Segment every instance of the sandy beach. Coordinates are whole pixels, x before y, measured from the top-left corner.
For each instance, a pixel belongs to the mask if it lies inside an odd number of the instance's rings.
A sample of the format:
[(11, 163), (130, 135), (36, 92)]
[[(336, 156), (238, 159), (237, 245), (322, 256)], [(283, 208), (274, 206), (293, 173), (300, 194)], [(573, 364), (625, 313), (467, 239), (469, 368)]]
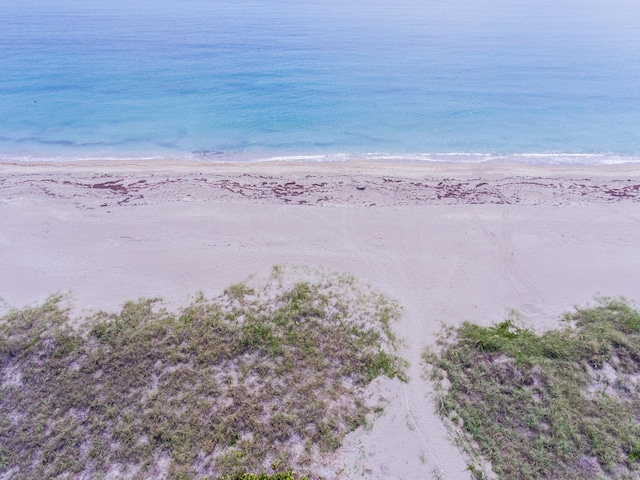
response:
[(596, 295), (621, 295), (640, 303), (640, 166), (636, 164), (601, 166), (528, 166), (513, 164), (335, 163), (180, 163), (170, 160), (149, 162), (0, 163), (0, 313), (43, 301), (50, 293), (67, 293), (76, 313), (99, 309), (115, 311), (128, 299), (161, 296), (168, 307), (186, 304), (197, 291), (212, 296), (253, 274), (263, 274), (276, 264), (298, 265), (351, 274), (398, 301), (405, 311), (395, 329), (404, 340), (402, 355), (409, 361), (409, 382), (378, 381), (372, 394), (387, 397), (389, 405), (370, 431), (359, 430), (349, 435), (341, 448), (319, 468), (329, 478), (426, 478), (467, 479), (467, 461), (438, 417), (428, 383), (422, 379), (421, 354), (425, 346), (433, 344), (442, 325), (458, 325), (467, 319), (485, 325), (502, 320), (512, 309), (520, 312), (524, 325), (540, 330), (556, 327), (563, 312), (592, 303)]

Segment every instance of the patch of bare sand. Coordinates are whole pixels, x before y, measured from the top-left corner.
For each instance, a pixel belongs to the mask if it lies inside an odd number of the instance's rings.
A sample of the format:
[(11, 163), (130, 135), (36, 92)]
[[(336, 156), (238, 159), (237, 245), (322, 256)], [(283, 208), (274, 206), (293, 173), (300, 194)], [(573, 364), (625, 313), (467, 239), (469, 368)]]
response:
[(502, 319), (511, 308), (520, 311), (527, 325), (542, 330), (556, 325), (560, 314), (576, 304), (586, 304), (596, 295), (623, 295), (640, 302), (640, 168), (632, 165), (609, 167), (528, 167), (511, 165), (329, 164), (253, 164), (236, 165), (119, 162), (87, 164), (0, 164), (0, 311), (43, 300), (51, 292), (70, 292), (76, 309), (115, 309), (127, 299), (161, 295), (169, 305), (185, 304), (197, 290), (211, 296), (252, 274), (268, 271), (274, 264), (306, 265), (331, 271), (348, 272), (390, 295), (405, 308), (396, 330), (405, 340), (403, 354), (410, 362), (410, 382), (376, 381), (370, 395), (389, 400), (385, 411), (370, 430), (362, 429), (348, 436), (343, 447), (318, 468), (330, 477), (379, 479), (398, 478), (468, 478), (465, 456), (456, 448), (435, 411), (428, 384), (421, 379), (420, 355), (424, 346), (433, 342), (441, 324), (458, 325), (466, 319), (486, 324)]

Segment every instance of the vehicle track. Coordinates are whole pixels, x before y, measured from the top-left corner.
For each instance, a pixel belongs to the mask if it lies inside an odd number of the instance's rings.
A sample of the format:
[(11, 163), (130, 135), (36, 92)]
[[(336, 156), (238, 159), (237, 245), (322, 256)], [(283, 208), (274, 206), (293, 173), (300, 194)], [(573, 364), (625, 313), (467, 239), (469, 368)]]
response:
[(518, 260), (513, 244), (512, 227), (514, 212), (509, 213), (508, 209), (502, 209), (499, 224), (499, 233), (494, 232), (478, 214), (473, 207), (467, 207), (471, 217), (496, 250), (498, 258), (503, 264), (505, 273), (504, 281), (510, 294), (519, 299), (519, 309), (526, 317), (544, 317), (548, 313), (545, 307), (547, 300), (544, 294), (527, 273)]

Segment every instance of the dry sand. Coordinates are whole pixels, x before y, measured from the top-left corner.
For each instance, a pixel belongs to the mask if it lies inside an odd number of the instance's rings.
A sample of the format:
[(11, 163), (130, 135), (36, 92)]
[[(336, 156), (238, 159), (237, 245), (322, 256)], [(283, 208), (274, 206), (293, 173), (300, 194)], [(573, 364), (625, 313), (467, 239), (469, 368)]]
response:
[(53, 292), (69, 292), (77, 311), (92, 309), (116, 310), (125, 300), (145, 296), (162, 296), (169, 305), (184, 305), (197, 290), (211, 296), (254, 273), (265, 273), (275, 264), (301, 265), (349, 273), (390, 295), (405, 308), (396, 330), (406, 340), (403, 354), (410, 362), (408, 384), (380, 380), (371, 390), (390, 401), (371, 431), (358, 431), (348, 436), (343, 447), (322, 466), (325, 473), (338, 472), (341, 478), (434, 478), (437, 470), (447, 479), (469, 478), (466, 457), (457, 449), (437, 415), (427, 382), (421, 379), (420, 355), (424, 346), (432, 344), (442, 324), (459, 325), (464, 319), (487, 324), (503, 319), (511, 308), (521, 312), (525, 324), (540, 330), (556, 326), (562, 312), (593, 301), (595, 295), (621, 295), (640, 302), (640, 165), (590, 167), (533, 167), (514, 165), (391, 164), (354, 162), (325, 164), (265, 163), (235, 164), (164, 162), (8, 163), (0, 163), (0, 312), (40, 301)]

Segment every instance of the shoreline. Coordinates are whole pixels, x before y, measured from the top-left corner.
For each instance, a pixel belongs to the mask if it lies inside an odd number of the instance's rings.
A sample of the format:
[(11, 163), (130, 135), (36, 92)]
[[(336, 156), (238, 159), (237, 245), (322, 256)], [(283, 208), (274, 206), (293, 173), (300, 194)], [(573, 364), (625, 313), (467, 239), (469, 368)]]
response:
[(640, 154), (594, 153), (576, 153), (538, 152), (502, 154), (475, 152), (387, 153), (292, 153), (270, 152), (214, 152), (205, 151), (187, 153), (178, 155), (164, 154), (135, 155), (126, 153), (115, 156), (88, 155), (78, 156), (64, 154), (58, 155), (24, 155), (0, 153), (0, 165), (7, 163), (43, 164), (52, 163), (68, 164), (73, 163), (131, 163), (227, 164), (284, 163), (331, 163), (344, 164), (365, 162), (370, 163), (415, 164), (425, 165), (432, 164), (504, 164), (546, 166), (590, 166), (640, 164)]
[(437, 175), (454, 175), (464, 177), (482, 174), (507, 174), (536, 176), (545, 175), (583, 174), (607, 176), (621, 174), (635, 175), (640, 173), (640, 157), (635, 161), (606, 164), (534, 164), (502, 162), (432, 162), (383, 160), (377, 161), (368, 160), (328, 161), (271, 160), (244, 162), (217, 162), (197, 160), (182, 160), (168, 157), (155, 159), (138, 159), (134, 158), (107, 160), (95, 159), (56, 161), (9, 161), (0, 159), (0, 174), (13, 174), (31, 171), (42, 173), (65, 172), (120, 172), (171, 171), (184, 173), (200, 171), (223, 174), (260, 173), (268, 173), (276, 175), (308, 171), (320, 174), (360, 174), (383, 175), (393, 173), (402, 176)]

